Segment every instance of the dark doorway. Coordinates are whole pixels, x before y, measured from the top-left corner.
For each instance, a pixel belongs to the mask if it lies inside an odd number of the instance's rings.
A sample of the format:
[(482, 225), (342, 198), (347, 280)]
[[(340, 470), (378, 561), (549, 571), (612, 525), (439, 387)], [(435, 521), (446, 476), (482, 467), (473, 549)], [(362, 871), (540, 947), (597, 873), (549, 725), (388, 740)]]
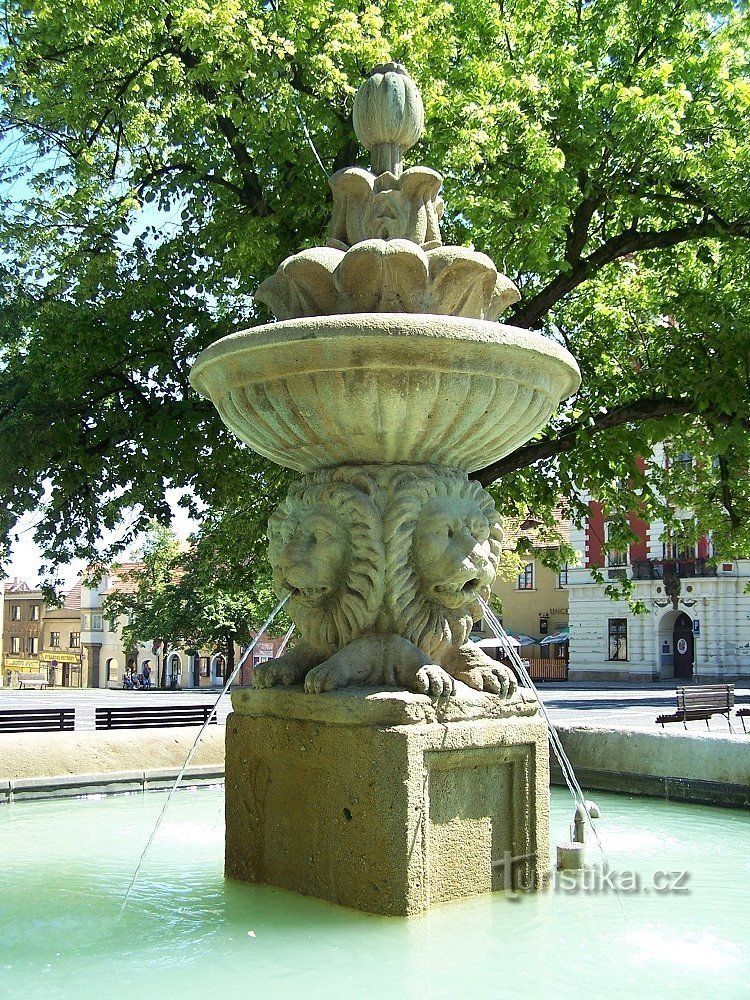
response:
[(694, 641), (692, 620), (685, 613), (680, 613), (674, 624), (673, 633), (674, 665), (674, 678), (691, 678), (693, 673), (694, 659)]

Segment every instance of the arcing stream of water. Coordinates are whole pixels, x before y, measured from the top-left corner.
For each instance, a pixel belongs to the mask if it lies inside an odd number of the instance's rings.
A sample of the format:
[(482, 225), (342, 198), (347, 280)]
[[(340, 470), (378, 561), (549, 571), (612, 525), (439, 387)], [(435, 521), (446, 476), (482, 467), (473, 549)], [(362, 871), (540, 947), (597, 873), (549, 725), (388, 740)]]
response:
[[(121, 904), (121, 914), (125, 908), (133, 888), (136, 882), (145, 858), (162, 822), (174, 793), (182, 781), (184, 774), (207, 727), (215, 716), (220, 703), (247, 660), (251, 655), (256, 645), (286, 604), (292, 594), (288, 592), (279, 602), (258, 631), (255, 638), (247, 648), (224, 685), (203, 725), (197, 735), (190, 749), (178, 775), (164, 802), (162, 809), (141, 854)], [(291, 634), (291, 628), (285, 638), (285, 644)]]

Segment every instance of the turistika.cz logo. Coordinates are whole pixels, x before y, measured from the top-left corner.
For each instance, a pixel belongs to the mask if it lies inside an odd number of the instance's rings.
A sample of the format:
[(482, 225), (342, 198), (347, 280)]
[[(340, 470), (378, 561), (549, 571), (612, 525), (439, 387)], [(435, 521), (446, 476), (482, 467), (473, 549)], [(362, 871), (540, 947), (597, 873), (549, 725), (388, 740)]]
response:
[(506, 851), (503, 858), (493, 862), (493, 868), (500, 873), (502, 884), (501, 888), (509, 898), (521, 899), (521, 893), (541, 889), (572, 894), (591, 893), (612, 893), (618, 895), (685, 895), (689, 893), (690, 872), (684, 871), (656, 871), (650, 874), (639, 871), (614, 869), (605, 864), (592, 863), (579, 870), (552, 870), (540, 885), (534, 864), (535, 854), (514, 855)]

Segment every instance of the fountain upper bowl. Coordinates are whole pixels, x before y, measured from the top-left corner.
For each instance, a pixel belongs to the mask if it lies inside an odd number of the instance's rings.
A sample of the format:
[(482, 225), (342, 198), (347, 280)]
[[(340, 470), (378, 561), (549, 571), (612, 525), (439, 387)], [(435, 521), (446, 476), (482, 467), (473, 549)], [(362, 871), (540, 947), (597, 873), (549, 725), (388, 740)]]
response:
[(340, 464), (429, 463), (474, 471), (507, 455), (545, 425), (561, 401), (573, 393), (581, 382), (575, 359), (560, 345), (535, 333), (487, 321), (440, 315), (397, 313), (362, 313), (301, 318), (268, 324), (225, 337), (201, 352), (190, 374), (191, 385), (215, 404), (225, 424), (247, 445), (277, 463), (304, 473)]

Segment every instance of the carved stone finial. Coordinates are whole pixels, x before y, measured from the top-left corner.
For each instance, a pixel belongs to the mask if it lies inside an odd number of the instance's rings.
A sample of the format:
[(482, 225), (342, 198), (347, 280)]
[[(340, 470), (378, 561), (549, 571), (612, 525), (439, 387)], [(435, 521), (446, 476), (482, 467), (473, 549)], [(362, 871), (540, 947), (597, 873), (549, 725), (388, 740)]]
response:
[(403, 171), (403, 152), (413, 146), (421, 137), (424, 127), (424, 109), (419, 91), (403, 65), (391, 62), (375, 67), (355, 96), (353, 115), (354, 130), (361, 144), (372, 153), (372, 172), (378, 176), (388, 171), (398, 178)]
[(389, 312), (439, 314), (493, 320), (521, 296), (511, 280), (498, 272), (490, 258), (469, 248), (443, 247), (440, 226), (444, 206), (440, 193), (442, 174), (424, 165), (403, 169), (402, 154), (420, 139), (424, 124), (424, 111), (419, 91), (401, 64), (390, 62), (375, 67), (356, 95), (353, 114), (354, 129), (362, 145), (373, 153), (371, 170), (353, 166), (339, 170), (328, 179), (334, 200), (326, 247), (310, 248), (288, 258), (257, 290), (255, 299), (266, 304), (279, 320), (334, 314)]

